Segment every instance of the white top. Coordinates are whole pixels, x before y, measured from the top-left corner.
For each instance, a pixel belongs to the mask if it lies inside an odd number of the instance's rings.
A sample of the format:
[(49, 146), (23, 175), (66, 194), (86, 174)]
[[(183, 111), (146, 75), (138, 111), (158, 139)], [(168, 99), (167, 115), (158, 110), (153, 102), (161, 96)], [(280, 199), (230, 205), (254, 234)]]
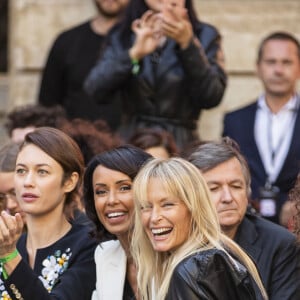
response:
[(95, 251), (96, 275), (97, 275), (96, 284), (96, 289), (93, 293), (91, 300), (123, 300), (123, 292), (126, 274), (127, 257), (123, 248), (118, 240), (112, 240), (110, 241), (104, 242), (99, 245), (98, 246)]
[(258, 107), (255, 118), (254, 131), (254, 135), (258, 150), (265, 168), (266, 172), (268, 175), (270, 182), (275, 182), (279, 174), (289, 150), (292, 139), (297, 112), (299, 105), (299, 96), (295, 95), (282, 107), (280, 111), (275, 114), (270, 110), (266, 103), (264, 95), (261, 95), (258, 100)]

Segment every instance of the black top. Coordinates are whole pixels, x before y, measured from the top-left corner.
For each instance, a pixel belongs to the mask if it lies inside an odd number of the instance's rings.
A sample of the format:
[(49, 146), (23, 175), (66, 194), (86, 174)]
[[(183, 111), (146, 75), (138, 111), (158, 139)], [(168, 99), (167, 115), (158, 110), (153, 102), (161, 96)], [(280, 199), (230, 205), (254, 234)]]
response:
[(217, 249), (210, 249), (210, 250), (198, 252), (188, 257), (179, 263), (175, 269), (172, 275), (166, 300), (181, 300), (185, 299), (192, 300), (206, 299), (225, 300), (246, 300), (263, 299), (261, 294), (256, 285), (245, 268), (235, 260), (231, 259), (225, 252)]
[(89, 237), (89, 227), (75, 224), (67, 234), (55, 243), (47, 247), (37, 250), (34, 267), (32, 270), (28, 263), (28, 255), (26, 247), (27, 233), (23, 234), (18, 242), (17, 247), (22, 259), (8, 279), (4, 281), (0, 279), (0, 295), (4, 293), (9, 293), (10, 297), (15, 300), (24, 297), (21, 299), (40, 300), (54, 299), (65, 300), (76, 300), (91, 299), (92, 292), (95, 288), (96, 276), (95, 264), (93, 259), (94, 251), (98, 243)]
[[(140, 69), (138, 74), (133, 74), (131, 61), (128, 50), (121, 42), (122, 31), (117, 27), (110, 36), (109, 44), (105, 50), (102, 58), (92, 70), (85, 82), (85, 89), (99, 104), (108, 99), (106, 95), (113, 91), (118, 90), (123, 92), (124, 107), (129, 117), (128, 124), (122, 124), (124, 129), (124, 136), (130, 137), (137, 127), (158, 127), (166, 130), (173, 134), (179, 148), (185, 147), (187, 143), (196, 138), (195, 130), (197, 121), (201, 110), (216, 107), (221, 101), (226, 85), (226, 75), (223, 70), (218, 64), (218, 54), (221, 50), (220, 35), (216, 28), (206, 23), (198, 22), (195, 32), (195, 36), (201, 44), (200, 48), (193, 43), (183, 50), (178, 46), (174, 40), (168, 39), (164, 47), (144, 57), (140, 62)], [(134, 35), (131, 36), (133, 42)]]
[(127, 278), (125, 280), (123, 296), (123, 300), (136, 300), (134, 293)]
[(66, 110), (68, 117), (73, 118), (77, 117), (91, 120), (102, 119), (106, 120), (112, 129), (116, 129), (119, 124), (119, 120), (121, 112), (120, 101), (117, 95), (109, 96), (109, 103), (96, 104), (85, 92), (82, 87), (84, 81), (91, 68), (95, 65), (100, 55), (104, 40), (104, 36), (96, 34), (91, 28), (89, 21), (60, 34), (55, 41), (50, 51), (46, 65), (43, 73), (39, 96), (39, 103), (43, 105), (50, 106), (59, 104), (63, 106)]

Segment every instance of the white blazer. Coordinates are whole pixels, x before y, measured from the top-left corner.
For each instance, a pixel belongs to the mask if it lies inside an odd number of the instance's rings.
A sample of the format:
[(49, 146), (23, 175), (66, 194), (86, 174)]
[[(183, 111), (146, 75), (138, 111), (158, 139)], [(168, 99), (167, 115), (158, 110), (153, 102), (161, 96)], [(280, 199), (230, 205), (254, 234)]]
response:
[(91, 300), (123, 300), (123, 292), (126, 274), (127, 257), (123, 248), (118, 240), (113, 240), (102, 243), (98, 245), (95, 251), (94, 257), (96, 265), (96, 290), (93, 292)]

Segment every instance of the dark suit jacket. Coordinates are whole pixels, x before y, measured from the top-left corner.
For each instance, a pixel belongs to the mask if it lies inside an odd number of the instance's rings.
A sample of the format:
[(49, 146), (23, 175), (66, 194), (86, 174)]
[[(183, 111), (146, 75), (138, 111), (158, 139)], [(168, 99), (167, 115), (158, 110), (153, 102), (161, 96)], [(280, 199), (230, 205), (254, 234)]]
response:
[(274, 223), (249, 213), (248, 212), (239, 227), (234, 240), (252, 257), (256, 264), (260, 273), (264, 285), (267, 291), (270, 300), (300, 300), (300, 249), (296, 244), (296, 237), (284, 228)]
[[(257, 101), (245, 107), (227, 114), (224, 116), (224, 123), (223, 136), (228, 136), (235, 140), (239, 145), (241, 150), (248, 162), (251, 174), (251, 178), (252, 198), (255, 199), (259, 196), (259, 187), (261, 187), (265, 184), (267, 177), (255, 140), (254, 133), (254, 124), (257, 107)], [(280, 210), (284, 202), (286, 201), (288, 192), (294, 185), (295, 181), (300, 170), (300, 140), (299, 136), (300, 130), (300, 114), (298, 109), (292, 140), (286, 159), (275, 183), (274, 183), (280, 190), (280, 196), (277, 205), (278, 207), (276, 216), (273, 221), (278, 222), (278, 218)]]

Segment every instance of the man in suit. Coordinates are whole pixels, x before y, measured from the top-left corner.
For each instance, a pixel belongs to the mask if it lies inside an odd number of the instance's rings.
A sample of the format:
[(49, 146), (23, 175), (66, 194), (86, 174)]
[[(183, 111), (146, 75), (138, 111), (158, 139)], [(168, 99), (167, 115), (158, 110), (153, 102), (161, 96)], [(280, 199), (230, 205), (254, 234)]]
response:
[(246, 161), (244, 157), (240, 152), (236, 143), (227, 137), (220, 142), (210, 142), (204, 143), (197, 147), (191, 154), (188, 159), (192, 163), (200, 170), (206, 180), (211, 193), (211, 198), (216, 208), (220, 224), (223, 232), (229, 237), (236, 241), (248, 254), (255, 262), (270, 300), (280, 300), (285, 299), (293, 300), (300, 299), (300, 250), (296, 243), (296, 237), (285, 228), (258, 216), (251, 212), (248, 206), (248, 201), (251, 190), (250, 185), (251, 179), (249, 169)]
[(261, 43), (258, 53), (257, 64), (257, 73), (264, 86), (264, 92), (254, 103), (225, 115), (224, 122), (223, 136), (228, 136), (232, 138), (239, 144), (241, 151), (247, 159), (250, 169), (252, 180), (252, 198), (258, 202), (260, 214), (278, 224), (281, 208), (287, 198), (288, 192), (293, 186), (300, 169), (300, 141), (299, 137), (300, 127), (300, 115), (299, 111), (300, 97), (296, 92), (296, 84), (300, 76), (300, 45), (298, 40), (290, 34), (285, 32), (275, 32), (266, 37)]

